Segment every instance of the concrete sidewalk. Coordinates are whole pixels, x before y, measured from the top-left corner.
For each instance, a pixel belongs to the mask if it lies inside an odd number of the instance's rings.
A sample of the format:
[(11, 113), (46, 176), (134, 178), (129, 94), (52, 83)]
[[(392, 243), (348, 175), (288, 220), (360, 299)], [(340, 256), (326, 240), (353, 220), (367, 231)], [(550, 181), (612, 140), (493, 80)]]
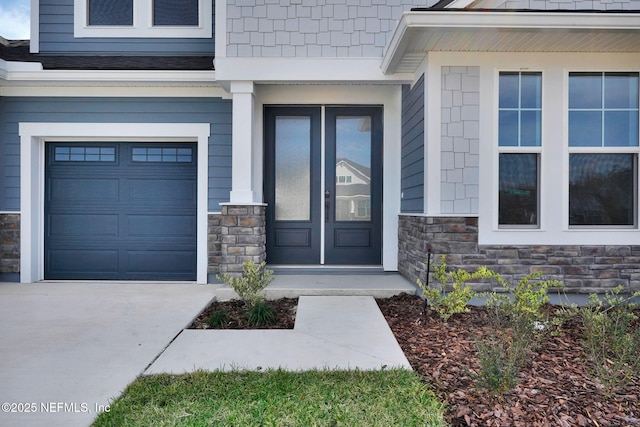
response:
[(207, 370), (256, 369), (281, 368), (294, 371), (316, 369), (379, 369), (387, 367), (402, 367), (412, 369), (372, 296), (300, 296), (294, 330), (184, 330), (144, 374), (161, 373), (165, 372), (179, 374), (199, 369)]

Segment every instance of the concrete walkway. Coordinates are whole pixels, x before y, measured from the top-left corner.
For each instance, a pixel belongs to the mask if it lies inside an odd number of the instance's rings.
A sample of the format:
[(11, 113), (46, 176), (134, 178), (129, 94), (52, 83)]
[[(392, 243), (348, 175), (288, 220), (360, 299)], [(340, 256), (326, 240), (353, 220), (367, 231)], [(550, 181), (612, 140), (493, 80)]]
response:
[(294, 371), (316, 369), (379, 369), (387, 367), (404, 367), (410, 370), (410, 366), (372, 296), (300, 296), (294, 330), (184, 330), (144, 374), (168, 372), (178, 374), (199, 369), (209, 370), (256, 369), (281, 368)]
[[(314, 368), (351, 368), (374, 369), (386, 366), (409, 366), (372, 297), (347, 295), (371, 294), (382, 296), (403, 292), (415, 292), (415, 288), (398, 275), (381, 274), (372, 276), (279, 276), (269, 291), (269, 298), (307, 294), (325, 296), (306, 296), (300, 298), (295, 329), (275, 331), (192, 331), (184, 329), (213, 298), (228, 298), (233, 293), (219, 285), (197, 285), (190, 283), (60, 283), (50, 282), (31, 284), (0, 283), (0, 405), (0, 426), (86, 426), (139, 375), (161, 372), (181, 373), (199, 368), (213, 369), (282, 367), (295, 370)], [(341, 297), (330, 296), (340, 291)]]

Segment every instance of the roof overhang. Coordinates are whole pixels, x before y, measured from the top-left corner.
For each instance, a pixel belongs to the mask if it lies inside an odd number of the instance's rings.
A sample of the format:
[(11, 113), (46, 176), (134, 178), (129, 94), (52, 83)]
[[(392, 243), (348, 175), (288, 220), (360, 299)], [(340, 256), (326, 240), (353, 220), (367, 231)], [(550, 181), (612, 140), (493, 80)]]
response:
[(414, 73), (429, 52), (627, 52), (640, 53), (640, 13), (627, 11), (615, 13), (607, 12), (507, 11), (457, 10), (421, 10), (404, 13), (396, 28), (382, 60), (381, 68), (384, 74)]

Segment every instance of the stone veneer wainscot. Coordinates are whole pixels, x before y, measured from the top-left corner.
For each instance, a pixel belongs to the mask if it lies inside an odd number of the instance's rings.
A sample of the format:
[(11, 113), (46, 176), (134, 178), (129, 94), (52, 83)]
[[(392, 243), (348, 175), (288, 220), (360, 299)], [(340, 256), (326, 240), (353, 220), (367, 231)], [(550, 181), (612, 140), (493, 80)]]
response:
[[(509, 282), (513, 282), (530, 273), (541, 272), (544, 279), (556, 279), (563, 282), (568, 292), (580, 293), (603, 292), (622, 284), (626, 291), (640, 290), (640, 245), (478, 245), (478, 221), (476, 217), (432, 217), (420, 215), (401, 215), (399, 217), (399, 257), (398, 266), (400, 273), (412, 281), (425, 279), (427, 252), (427, 246), (431, 246), (433, 254), (433, 261), (438, 262), (442, 254), (447, 256), (446, 261), (451, 269), (462, 268), (471, 271), (484, 265), (499, 273)], [(476, 284), (476, 290), (487, 290), (488, 284)]]

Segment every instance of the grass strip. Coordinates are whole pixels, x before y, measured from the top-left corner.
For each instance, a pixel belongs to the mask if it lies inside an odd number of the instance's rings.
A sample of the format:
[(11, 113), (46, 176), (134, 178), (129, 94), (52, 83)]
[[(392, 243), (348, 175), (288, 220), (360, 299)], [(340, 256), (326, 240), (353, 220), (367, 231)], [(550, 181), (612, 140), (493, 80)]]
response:
[(93, 426), (329, 426), (443, 426), (443, 405), (413, 371), (399, 369), (378, 371), (320, 371), (288, 372), (284, 370), (215, 372), (198, 371), (177, 376), (165, 374), (140, 377), (126, 388), (122, 396), (113, 401), (108, 412), (101, 413)]

